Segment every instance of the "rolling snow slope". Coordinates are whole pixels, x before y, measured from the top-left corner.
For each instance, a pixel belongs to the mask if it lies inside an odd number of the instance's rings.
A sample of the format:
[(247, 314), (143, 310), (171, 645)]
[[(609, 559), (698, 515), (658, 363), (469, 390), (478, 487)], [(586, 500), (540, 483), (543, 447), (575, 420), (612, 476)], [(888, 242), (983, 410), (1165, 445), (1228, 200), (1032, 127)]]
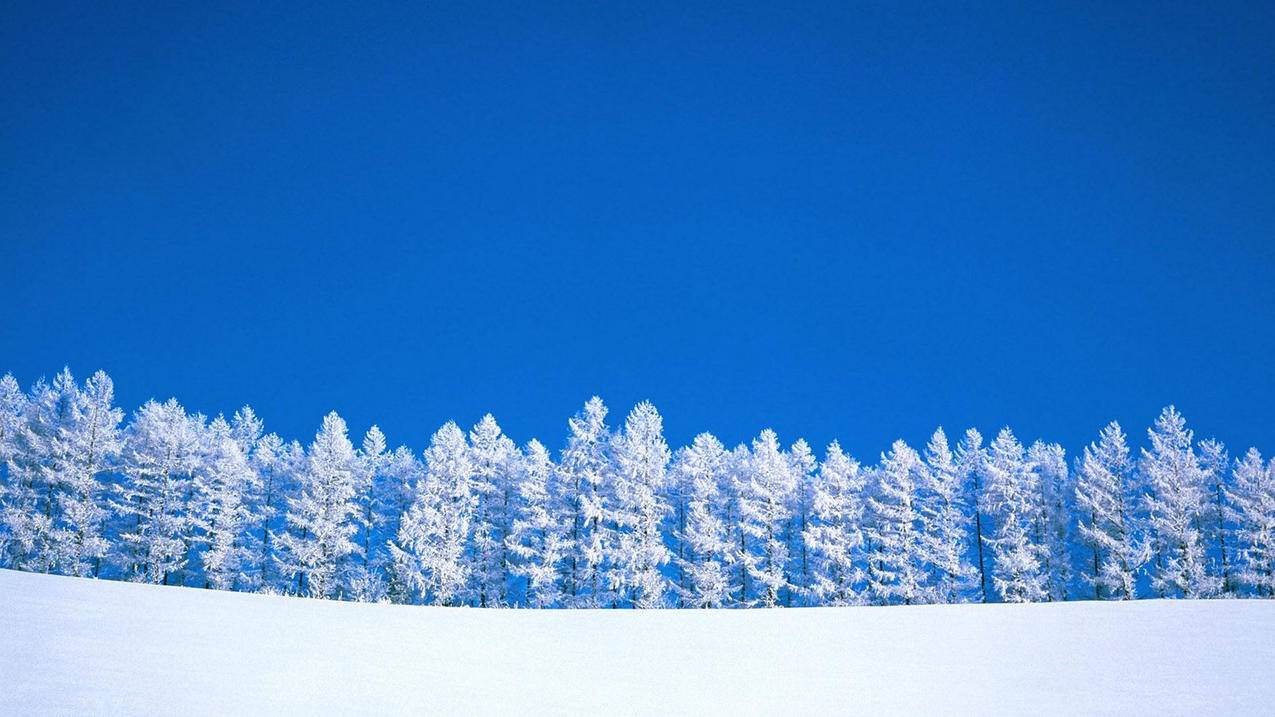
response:
[(0, 636), (0, 714), (511, 714), (927, 714), (1270, 714), (1275, 708), (1275, 601), (1091, 603), (733, 611), (494, 611), (355, 604), (65, 578), (0, 570), (0, 601), (7, 615)]

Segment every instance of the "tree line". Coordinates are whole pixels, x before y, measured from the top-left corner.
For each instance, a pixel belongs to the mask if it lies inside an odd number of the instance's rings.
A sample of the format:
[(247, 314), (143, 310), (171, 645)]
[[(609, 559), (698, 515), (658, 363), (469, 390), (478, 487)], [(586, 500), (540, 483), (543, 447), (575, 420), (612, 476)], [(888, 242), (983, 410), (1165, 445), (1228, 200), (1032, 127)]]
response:
[(338, 599), (456, 606), (556, 608), (713, 608), (1102, 599), (1275, 597), (1275, 465), (1252, 447), (1234, 460), (1217, 440), (1196, 441), (1181, 414), (1167, 406), (1147, 431), (1149, 445), (1133, 456), (1122, 428), (1112, 421), (1071, 461), (1058, 443), (1023, 443), (1006, 427), (989, 442), (971, 428), (952, 443), (940, 427), (920, 451), (898, 440), (872, 464), (861, 464), (833, 441), (819, 459), (803, 439), (785, 447), (771, 429), (732, 449), (707, 432), (674, 451), (666, 443), (659, 411), (643, 401), (613, 430), (603, 401), (594, 396), (568, 422), (568, 436), (557, 456), (535, 439), (519, 448), (489, 414), (467, 432), (451, 421), (438, 429), (422, 453), (390, 444), (374, 425), (356, 448), (341, 417), (330, 412), (308, 446), (268, 433), (251, 407), (211, 419), (185, 410), (176, 400), (147, 401), (126, 422), (108, 375), (99, 371), (80, 384), (67, 369), (24, 390), (10, 374), (0, 379), (0, 567), (142, 582)]

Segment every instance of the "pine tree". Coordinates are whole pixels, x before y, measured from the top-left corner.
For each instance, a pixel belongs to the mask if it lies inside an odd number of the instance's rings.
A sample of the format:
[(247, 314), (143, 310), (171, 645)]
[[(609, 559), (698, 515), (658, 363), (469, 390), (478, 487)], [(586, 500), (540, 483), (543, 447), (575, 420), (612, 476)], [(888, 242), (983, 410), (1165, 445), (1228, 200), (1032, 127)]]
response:
[(789, 517), (790, 497), (795, 488), (795, 478), (790, 460), (780, 447), (774, 430), (766, 429), (754, 440), (744, 483), (740, 486), (739, 507), (742, 534), (747, 538), (742, 555), (748, 579), (756, 583), (756, 596), (751, 603), (772, 609), (779, 604), (785, 590), (790, 588), (787, 578), (788, 548), (783, 533)]
[(873, 488), (867, 500), (867, 518), (864, 524), (865, 541), (867, 545), (867, 590), (872, 601), (878, 604), (930, 602), (931, 589), (925, 571), (925, 548), (917, 498), (917, 486), (922, 480), (923, 464), (915, 451), (903, 441), (897, 439), (889, 452), (882, 454), (880, 468), (875, 472)]
[(386, 588), (381, 572), (387, 559), (386, 553), (383, 549), (382, 531), (385, 521), (382, 509), (382, 498), (384, 474), (389, 459), (386, 438), (378, 426), (373, 425), (365, 435), (355, 458), (355, 493), (357, 534), (355, 539), (358, 550), (350, 556), (355, 558), (349, 567), (347, 579), (351, 599), (360, 602), (377, 602), (385, 597)]
[(358, 531), (357, 521), (358, 507), (355, 501), (357, 459), (344, 421), (333, 411), (327, 415), (307, 452), (304, 468), (298, 477), (298, 494), (288, 499), (287, 522), (290, 530), (279, 536), (283, 571), (296, 580), (295, 592), (313, 597), (342, 597), (345, 586), (342, 571), (348, 558), (359, 550), (354, 538)]
[(789, 508), (790, 518), (786, 527), (786, 539), (790, 560), (788, 568), (788, 581), (790, 586), (786, 592), (785, 606), (797, 605), (809, 595), (810, 563), (808, 550), (803, 537), (809, 523), (812, 497), (811, 486), (818, 463), (805, 439), (798, 439), (789, 450), (788, 454), (794, 478), (794, 489), (790, 495), (791, 504)]
[(122, 573), (129, 580), (154, 583), (183, 582), (192, 530), (187, 499), (191, 493), (193, 477), (201, 461), (202, 418), (189, 416), (174, 398), (162, 404), (149, 400), (134, 415), (124, 435), (121, 465), (122, 481), (115, 485), (114, 510), (122, 519), (116, 555)]
[(1022, 447), (1009, 428), (1004, 428), (989, 446), (983, 479), (983, 509), (994, 525), (994, 537), (986, 540), (991, 549), (993, 586), (1005, 602), (1033, 602), (1045, 600), (1048, 596), (1046, 579), (1041, 562), (1043, 547), (1036, 541), (1032, 526), (1038, 501), (1036, 497), (1040, 489), (1038, 477), (1028, 463)]
[(862, 529), (864, 514), (863, 495), (865, 484), (858, 462), (844, 452), (836, 440), (828, 446), (813, 483), (810, 519), (803, 536), (810, 556), (812, 569), (810, 594), (814, 604), (840, 606), (859, 604), (861, 599), (858, 586), (863, 579), (863, 571), (858, 567), (863, 547)]
[(618, 538), (615, 560), (617, 568), (614, 572), (611, 587), (618, 595), (621, 602), (637, 608), (665, 607), (667, 584), (660, 568), (670, 560), (660, 529), (670, 510), (661, 499), (671, 454), (663, 436), (661, 416), (651, 403), (643, 401), (631, 411), (614, 445), (615, 485), (611, 514), (617, 528)]
[(1275, 460), (1264, 466), (1260, 453), (1251, 447), (1235, 464), (1233, 490), (1228, 493), (1227, 516), (1235, 527), (1234, 551), (1238, 559), (1237, 582), (1251, 590), (1254, 595), (1265, 597), (1275, 597)]
[(569, 420), (570, 436), (560, 462), (561, 483), (570, 521), (567, 532), (568, 554), (564, 564), (564, 587), (569, 605), (573, 607), (603, 607), (613, 602), (608, 574), (612, 566), (609, 557), (618, 540), (609, 521), (608, 493), (614, 484), (614, 467), (611, 456), (611, 434), (604, 421), (608, 411), (600, 398), (594, 396), (585, 405), (581, 412)]
[(727, 539), (724, 555), (724, 561), (728, 567), (728, 582), (726, 607), (746, 607), (753, 604), (755, 584), (750, 578), (750, 572), (756, 569), (757, 563), (750, 547), (751, 538), (745, 517), (745, 506), (751, 499), (751, 475), (752, 455), (747, 445), (740, 444), (727, 453), (723, 469), (724, 473), (720, 486), (722, 494), (722, 520)]
[(1236, 589), (1231, 574), (1231, 552), (1227, 544), (1227, 536), (1231, 529), (1228, 523), (1229, 510), (1226, 497), (1229, 492), (1229, 466), (1230, 460), (1224, 445), (1215, 439), (1207, 439), (1199, 443), (1200, 463), (1205, 486), (1205, 504), (1202, 514), (1202, 538), (1205, 546), (1216, 546), (1221, 576), (1221, 591), (1232, 594)]
[(114, 465), (121, 446), (119, 425), (123, 418), (122, 412), (113, 406), (114, 390), (110, 378), (99, 370), (79, 388), (68, 370), (64, 369), (53, 381), (53, 390), (57, 397), (57, 421), (46, 440), (46, 461), (42, 467), (46, 471), (47, 481), (57, 492), (55, 520), (51, 546), (54, 569), (65, 574), (80, 576), (97, 576), (110, 547), (103, 533), (109, 514), (106, 505), (103, 480)]
[(685, 516), (676, 530), (676, 540), (682, 550), (676, 559), (684, 577), (678, 587), (682, 606), (696, 608), (722, 607), (730, 601), (731, 591), (728, 557), (733, 555), (727, 526), (721, 515), (724, 498), (722, 489), (729, 455), (717, 438), (707, 432), (695, 436), (691, 446), (680, 450), (672, 474), (679, 476), (679, 482), (686, 487), (684, 494), (686, 498)]
[(949, 446), (945, 431), (940, 427), (935, 431), (927, 445), (925, 456), (926, 470), (922, 472), (923, 482), (921, 486), (922, 501), (919, 510), (927, 529), (922, 539), (929, 564), (934, 573), (933, 581), (936, 601), (951, 603), (963, 602), (976, 574), (976, 568), (968, 561), (969, 538), (965, 527), (968, 510), (966, 492), (968, 484), (961, 472)]
[(1076, 465), (1075, 506), (1078, 515), (1079, 538), (1092, 554), (1092, 569), (1083, 579), (1094, 586), (1096, 599), (1134, 599), (1136, 595), (1136, 572), (1149, 556), (1145, 548), (1136, 543), (1133, 516), (1134, 501), (1130, 479), (1131, 464), (1125, 436), (1119, 424), (1113, 421), (1100, 432), (1099, 441), (1085, 448)]
[(1192, 447), (1192, 431), (1186, 428), (1185, 420), (1172, 405), (1164, 409), (1149, 432), (1151, 450), (1143, 449), (1139, 467), (1148, 491), (1145, 498), (1149, 533), (1158, 557), (1151, 578), (1153, 588), (1162, 595), (1178, 595), (1189, 598), (1210, 597), (1220, 589), (1220, 580), (1207, 572), (1200, 523), (1205, 504), (1203, 477), (1199, 461)]
[(390, 548), (393, 562), (392, 597), (399, 601), (413, 600), (444, 606), (461, 605), (468, 599), (469, 565), (465, 552), (476, 502), (472, 489), (473, 470), (470, 451), (464, 434), (454, 422), (448, 422), (435, 433), (425, 454), (426, 471), (418, 484), (417, 493)]
[(206, 587), (223, 590), (235, 589), (244, 582), (253, 552), (246, 543), (253, 520), (247, 500), (257, 481), (257, 474), (251, 468), (239, 442), (233, 434), (229, 423), (219, 415), (209, 424), (202, 438), (202, 452), (194, 479), (196, 500), (191, 508), (191, 519), (199, 531), (199, 541), (203, 547), (200, 557)]
[(1072, 544), (1070, 527), (1071, 517), (1070, 498), (1074, 493), (1066, 461), (1065, 450), (1059, 445), (1035, 441), (1028, 451), (1028, 460), (1035, 475), (1035, 483), (1039, 486), (1034, 520), (1035, 540), (1041, 548), (1040, 561), (1046, 581), (1047, 598), (1053, 602), (1069, 599), (1073, 575), (1070, 550)]
[(7, 372), (0, 380), (0, 501), (4, 498), (13, 477), (9, 467), (18, 449), (18, 435), (23, 426), (27, 407), (27, 399), (15, 378)]
[(552, 490), (552, 484), (555, 468), (547, 449), (534, 438), (527, 445), (518, 466), (514, 505), (516, 509), (511, 531), (505, 542), (514, 559), (511, 573), (526, 580), (526, 604), (535, 608), (555, 607), (561, 604), (563, 596), (559, 579), (561, 566), (568, 547), (563, 535), (562, 512)]
[(479, 607), (504, 607), (507, 602), (507, 581), (509, 573), (509, 559), (506, 539), (511, 530), (510, 504), (512, 497), (512, 479), (517, 457), (517, 448), (513, 441), (504, 435), (493, 416), (487, 413), (470, 433), (473, 492), (477, 501), (472, 533), (472, 562), (469, 572), (473, 584), (471, 588)]
[(46, 572), (54, 570), (56, 558), (54, 547), (54, 520), (57, 513), (56, 485), (50, 472), (50, 443), (58, 428), (63, 402), (54, 388), (41, 378), (32, 388), (22, 407), (22, 415), (11, 423), (13, 433), (8, 437), (7, 462), (8, 481), (0, 508), (0, 556), (3, 566), (21, 570)]
[(987, 560), (985, 554), (986, 541), (988, 536), (984, 519), (982, 477), (985, 471), (986, 452), (983, 448), (983, 438), (977, 430), (970, 428), (965, 433), (955, 451), (955, 464), (965, 490), (970, 497), (974, 521), (973, 538), (979, 587), (979, 601), (985, 603), (989, 601)]

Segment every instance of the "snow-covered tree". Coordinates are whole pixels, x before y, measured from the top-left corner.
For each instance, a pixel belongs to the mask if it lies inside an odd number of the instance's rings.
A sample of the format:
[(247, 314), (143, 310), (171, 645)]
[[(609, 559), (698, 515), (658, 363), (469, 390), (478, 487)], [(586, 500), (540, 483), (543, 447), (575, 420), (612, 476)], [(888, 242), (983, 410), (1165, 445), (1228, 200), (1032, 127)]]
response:
[(751, 498), (751, 472), (752, 456), (748, 446), (740, 444), (726, 454), (723, 469), (723, 476), (720, 486), (722, 497), (721, 505), (723, 526), (728, 538), (723, 560), (728, 566), (728, 583), (726, 607), (745, 607), (752, 604), (755, 587), (748, 574), (757, 567), (750, 550), (751, 537), (746, 523), (744, 506)]
[(1275, 460), (1265, 465), (1260, 454), (1255, 448), (1250, 448), (1242, 458), (1236, 460), (1234, 468), (1234, 484), (1227, 503), (1227, 517), (1235, 525), (1234, 548), (1238, 563), (1237, 582), (1251, 590), (1253, 594), (1264, 597), (1275, 597)]
[(986, 452), (983, 446), (983, 438), (977, 430), (970, 428), (965, 433), (957, 446), (954, 456), (955, 464), (965, 490), (970, 497), (974, 529), (971, 537), (974, 545), (979, 592), (978, 599), (985, 603), (989, 601), (987, 561), (985, 555), (986, 540), (988, 536), (984, 519), (982, 478), (985, 471)]
[(804, 534), (810, 519), (813, 477), (818, 463), (808, 443), (803, 439), (798, 439), (789, 450), (788, 454), (794, 478), (794, 488), (790, 496), (790, 518), (786, 527), (786, 540), (790, 557), (788, 569), (789, 588), (785, 597), (785, 605), (790, 606), (797, 604), (809, 594), (810, 575), (809, 552), (804, 540)]
[(1028, 461), (1035, 474), (1034, 481), (1038, 487), (1037, 502), (1034, 519), (1035, 540), (1041, 549), (1040, 564), (1046, 580), (1047, 599), (1054, 601), (1066, 600), (1070, 597), (1073, 572), (1071, 556), (1071, 517), (1070, 500), (1074, 492), (1066, 461), (1065, 450), (1059, 445), (1035, 441), (1028, 451)]
[(860, 566), (863, 543), (862, 531), (864, 512), (863, 495), (865, 484), (858, 462), (844, 452), (836, 440), (828, 446), (813, 483), (810, 516), (804, 535), (812, 566), (809, 593), (814, 604), (840, 606), (860, 603), (859, 585), (864, 577)]
[(472, 531), (472, 552), (469, 572), (472, 583), (471, 589), (480, 607), (504, 607), (507, 603), (507, 584), (509, 573), (509, 557), (506, 539), (511, 531), (512, 482), (518, 455), (517, 446), (502, 431), (492, 415), (487, 413), (470, 432), (473, 491), (477, 502)]
[(617, 593), (621, 602), (637, 608), (664, 608), (668, 584), (660, 569), (670, 560), (660, 529), (670, 510), (662, 500), (667, 470), (671, 455), (663, 436), (662, 417), (651, 403), (644, 401), (636, 406), (627, 417), (623, 430), (614, 441), (615, 479), (614, 498), (610, 514), (617, 528), (618, 538), (615, 553), (616, 570), (612, 573), (611, 588)]
[(224, 590), (234, 589), (243, 583), (251, 567), (250, 560), (254, 553), (248, 544), (252, 524), (251, 505), (248, 500), (258, 479), (227, 421), (219, 415), (208, 426), (203, 436), (202, 454), (195, 472), (195, 499), (191, 509), (191, 521), (198, 529), (199, 541), (204, 549), (199, 554), (206, 587)]
[(344, 589), (342, 572), (348, 557), (360, 550), (354, 539), (358, 531), (358, 506), (355, 499), (357, 460), (345, 421), (332, 411), (324, 419), (314, 441), (308, 449), (304, 468), (299, 475), (297, 494), (289, 499), (286, 517), (289, 530), (279, 537), (283, 572), (296, 580), (295, 592), (313, 597), (341, 597)]
[(97, 575), (110, 546), (103, 532), (108, 515), (104, 491), (104, 478), (113, 469), (121, 446), (119, 425), (124, 415), (114, 404), (114, 388), (110, 378), (102, 371), (96, 372), (78, 388), (69, 370), (65, 369), (53, 380), (52, 389), (56, 407), (49, 430), (42, 437), (43, 459), (40, 466), (46, 482), (56, 493), (52, 539), (49, 547), (54, 571), (77, 576)]
[(571, 607), (603, 607), (613, 602), (608, 574), (612, 567), (611, 553), (618, 541), (609, 519), (608, 492), (612, 489), (615, 471), (611, 456), (611, 433), (605, 422), (608, 410), (600, 398), (593, 396), (580, 412), (569, 420), (570, 435), (559, 464), (561, 492), (569, 517), (566, 534), (568, 553), (564, 563), (564, 589), (567, 601)]
[(722, 517), (724, 498), (722, 489), (729, 455), (717, 438), (707, 432), (695, 436), (692, 445), (679, 451), (672, 472), (683, 486), (686, 499), (685, 516), (676, 530), (676, 539), (683, 552), (676, 558), (684, 578), (678, 587), (681, 603), (686, 607), (701, 608), (722, 607), (730, 601), (731, 593), (729, 560), (734, 556), (727, 525)]
[(1220, 568), (1221, 590), (1227, 593), (1235, 592), (1235, 586), (1231, 573), (1232, 554), (1227, 542), (1227, 535), (1233, 530), (1228, 524), (1229, 509), (1226, 496), (1230, 491), (1229, 457), (1225, 445), (1213, 438), (1199, 442), (1199, 456), (1205, 492), (1205, 503), (1202, 513), (1202, 539), (1205, 546), (1206, 556), (1214, 547)]
[(951, 450), (944, 430), (940, 426), (932, 436), (925, 450), (925, 469), (922, 473), (920, 513), (926, 526), (922, 539), (927, 561), (933, 571), (934, 596), (937, 601), (950, 603), (963, 602), (977, 575), (976, 568), (969, 562), (969, 532), (966, 527), (968, 514), (967, 495), (968, 482), (963, 475)]
[(9, 465), (17, 450), (18, 434), (23, 426), (27, 405), (27, 399), (16, 379), (10, 374), (6, 374), (0, 380), (0, 499), (4, 498), (4, 490), (10, 483)]
[(867, 515), (863, 527), (867, 548), (866, 563), (867, 589), (870, 599), (877, 604), (903, 603), (910, 604), (930, 601), (930, 585), (925, 571), (926, 553), (918, 508), (918, 485), (923, 479), (924, 465), (916, 451), (901, 440), (896, 440), (888, 453), (882, 454), (880, 467), (873, 474), (874, 481), (867, 503)]
[(780, 446), (774, 430), (766, 429), (754, 440), (744, 483), (740, 486), (739, 509), (742, 533), (747, 537), (747, 546), (742, 555), (748, 578), (756, 584), (754, 603), (769, 608), (777, 606), (790, 585), (787, 579), (788, 547), (784, 537), (784, 530), (790, 517), (790, 497), (795, 488), (795, 478), (791, 462)]
[(191, 494), (193, 477), (200, 464), (204, 426), (202, 417), (188, 415), (174, 398), (162, 403), (148, 401), (134, 415), (124, 434), (121, 468), (122, 480), (115, 485), (114, 510), (121, 520), (116, 556), (122, 574), (129, 580), (156, 583), (183, 582), (192, 529), (187, 501)]
[(1023, 447), (1008, 428), (1003, 428), (987, 450), (987, 458), (984, 462), (982, 508), (994, 524), (994, 537), (985, 539), (991, 549), (992, 565), (991, 574), (994, 587), (1005, 602), (1033, 602), (1048, 599), (1047, 582), (1041, 562), (1042, 549), (1032, 528), (1038, 502), (1037, 496), (1040, 489), (1038, 476), (1027, 461)]
[(514, 558), (511, 573), (526, 580), (525, 599), (528, 606), (536, 608), (554, 607), (561, 603), (563, 596), (559, 578), (561, 566), (568, 546), (564, 538), (562, 510), (553, 492), (554, 466), (547, 450), (538, 440), (532, 439), (527, 445), (518, 464), (512, 530), (504, 542)]
[(1205, 506), (1204, 482), (1199, 460), (1192, 447), (1193, 434), (1186, 426), (1185, 419), (1172, 405), (1164, 409), (1149, 432), (1151, 449), (1143, 449), (1139, 469), (1147, 489), (1145, 498), (1148, 530), (1157, 557), (1151, 577), (1152, 586), (1161, 595), (1194, 598), (1213, 596), (1221, 588), (1220, 580), (1208, 572), (1200, 526)]
[(444, 606), (462, 605), (469, 597), (466, 588), (470, 580), (465, 552), (476, 502), (472, 489), (472, 469), (471, 454), (464, 432), (453, 422), (448, 422), (435, 433), (425, 454), (426, 471), (418, 483), (416, 496), (402, 523), (396, 538), (390, 546), (393, 568), (391, 596), (398, 601), (414, 600)]
[(1098, 442), (1086, 446), (1076, 465), (1075, 501), (1080, 539), (1092, 555), (1091, 567), (1084, 575), (1085, 581), (1093, 585), (1096, 599), (1133, 599), (1136, 595), (1136, 572), (1148, 557), (1145, 547), (1136, 542), (1134, 519), (1134, 497), (1130, 480), (1131, 464), (1125, 435), (1117, 422), (1113, 421), (1100, 431)]

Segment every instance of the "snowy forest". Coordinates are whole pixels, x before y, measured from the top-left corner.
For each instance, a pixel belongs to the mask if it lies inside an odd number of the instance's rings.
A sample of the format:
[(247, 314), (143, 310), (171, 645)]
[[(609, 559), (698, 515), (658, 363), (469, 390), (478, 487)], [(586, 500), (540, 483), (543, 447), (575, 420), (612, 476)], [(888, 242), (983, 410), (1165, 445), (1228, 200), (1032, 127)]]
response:
[(665, 443), (661, 416), (651, 403), (641, 402), (613, 429), (603, 400), (593, 397), (568, 422), (565, 441), (556, 453), (535, 439), (519, 447), (489, 414), (467, 431), (450, 421), (436, 431), (423, 451), (391, 445), (375, 425), (355, 446), (341, 417), (330, 412), (308, 446), (267, 432), (251, 407), (211, 419), (186, 410), (175, 400), (146, 402), (126, 422), (108, 375), (99, 371), (80, 384), (67, 369), (24, 390), (10, 374), (0, 379), (0, 566), (21, 570), (172, 585), (349, 600), (455, 606), (561, 608), (725, 608), (1275, 596), (1275, 465), (1252, 447), (1233, 458), (1218, 440), (1196, 440), (1181, 414), (1167, 406), (1147, 431), (1147, 447), (1133, 455), (1123, 428), (1113, 421), (1071, 459), (1057, 443), (1024, 443), (1007, 427), (988, 442), (973, 428), (951, 438), (939, 427), (921, 450), (897, 440), (872, 463), (861, 463), (833, 442), (819, 455), (802, 439), (785, 446), (771, 429), (732, 449), (707, 432), (675, 451)]

